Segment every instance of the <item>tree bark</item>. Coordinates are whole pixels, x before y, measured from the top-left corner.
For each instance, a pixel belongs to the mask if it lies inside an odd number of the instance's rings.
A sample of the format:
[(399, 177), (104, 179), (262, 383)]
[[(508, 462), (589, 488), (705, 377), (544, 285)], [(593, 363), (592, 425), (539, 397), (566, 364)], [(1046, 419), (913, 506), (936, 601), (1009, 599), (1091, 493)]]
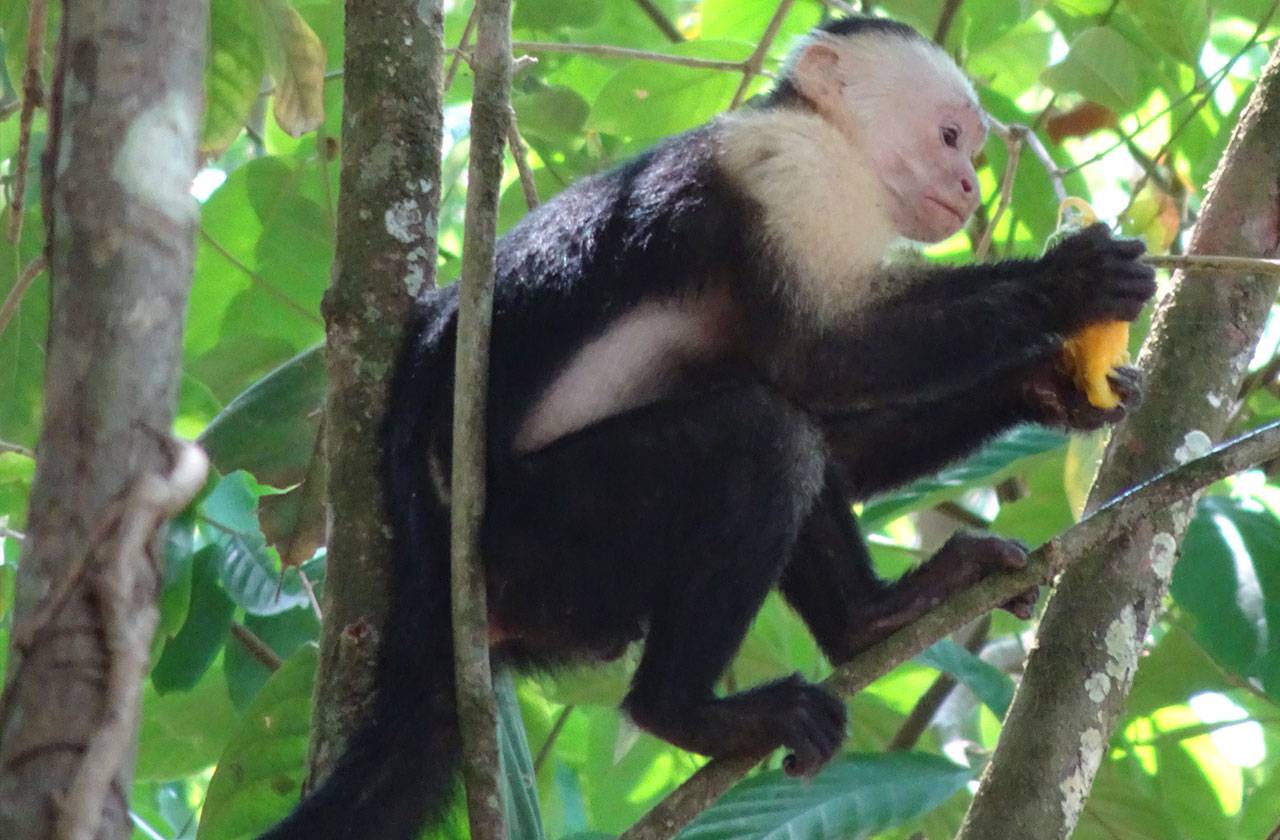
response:
[(162, 578), (163, 521), (203, 480), (203, 458), (196, 449), (169, 443), (177, 390), (182, 331), (192, 269), (198, 206), (190, 194), (202, 106), (208, 8), (204, 0), (70, 0), (64, 3), (44, 165), (44, 206), (52, 303), (45, 376), (44, 417), (26, 541), (18, 578), (9, 685), (0, 706), (0, 836), (12, 840), (58, 837), (126, 838), (132, 833), (127, 811), (138, 716), (138, 688), (145, 676)]
[[(1046, 610), (1027, 668), (1001, 732), (998, 747), (960, 832), (962, 840), (1008, 837), (1064, 838), (1072, 834), (1131, 687), (1143, 642), (1169, 585), (1178, 547), (1195, 504), (1191, 499), (1155, 513), (1122, 538), (1091, 552), (1065, 573)], [(1161, 304), (1139, 362), (1148, 373), (1146, 401), (1114, 435), (1090, 500), (1094, 504), (1163, 469), (1196, 456), (1225, 432), (1239, 387), (1277, 291), (1277, 278), (1265, 275), (1216, 275), (1203, 270), (1175, 274), (1173, 291)], [(1214, 176), (1191, 242), (1190, 253), (1274, 257), (1280, 246), (1280, 54), (1278, 49), (1264, 70)]]
[(440, 0), (351, 0), (346, 4), (344, 74), (345, 92), (336, 251), (332, 284), (324, 299), (328, 383), (325, 430), (330, 527), (320, 659), (316, 681), (309, 772), (312, 786), (328, 772), (365, 707), (378, 635), (386, 610), (390, 543), (378, 477), (381, 423), (390, 375), (414, 299), (435, 286), (442, 124), (443, 13)]

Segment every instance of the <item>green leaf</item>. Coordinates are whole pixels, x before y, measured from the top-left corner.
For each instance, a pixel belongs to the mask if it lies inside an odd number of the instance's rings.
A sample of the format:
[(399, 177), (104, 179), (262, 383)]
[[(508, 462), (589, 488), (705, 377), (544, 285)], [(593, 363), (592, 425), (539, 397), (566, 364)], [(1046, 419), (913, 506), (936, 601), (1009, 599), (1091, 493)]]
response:
[(286, 487), (302, 482), (315, 449), (320, 414), (327, 382), (322, 349), (317, 347), (303, 352), (255, 382), (214, 418), (200, 438), (215, 468), (224, 474), (246, 469), (259, 481), (274, 487)]
[(1044, 84), (1059, 93), (1073, 92), (1121, 113), (1129, 111), (1140, 103), (1145, 90), (1139, 67), (1147, 63), (1144, 55), (1129, 41), (1112, 29), (1104, 27), (1092, 27), (1081, 32), (1072, 42), (1066, 59), (1046, 69), (1041, 78)]
[(1001, 438), (970, 458), (931, 477), (916, 481), (901, 490), (879, 498), (865, 507), (860, 518), (866, 530), (874, 530), (907, 513), (959, 495), (975, 486), (983, 486), (1000, 481), (1019, 460), (1053, 450), (1063, 444), (1065, 436), (1059, 432), (1032, 426), (1024, 426)]
[(1257, 679), (1271, 696), (1280, 698), (1280, 597), (1280, 522), (1271, 514), (1238, 499), (1209, 496), (1201, 501), (1182, 544), (1182, 559), (1175, 568), (1171, 591), (1178, 604), (1195, 620), (1193, 635), (1218, 662), (1243, 677)]
[[(50, 291), (47, 270), (40, 273), (27, 289), (9, 323), (0, 336), (0, 440), (33, 448), (39, 433), (42, 399), (45, 342), (49, 318)], [(41, 255), (44, 228), (38, 207), (28, 211), (25, 218), (21, 246), (17, 252), (6, 236), (0, 236), (0, 302), (9, 299), (22, 270)], [(2, 221), (7, 225), (11, 213), (6, 208)], [(33, 173), (40, 170), (37, 157), (32, 163)]]
[(495, 675), (494, 691), (498, 709), (498, 739), (501, 769), (500, 783), (507, 825), (508, 836), (514, 840), (544, 840), (545, 834), (541, 821), (536, 778), (511, 670), (503, 668)]
[(1013, 696), (1014, 686), (1012, 679), (1000, 670), (949, 639), (943, 639), (924, 651), (916, 660), (951, 675), (968, 687), (999, 719), (1003, 720)]
[(594, 0), (522, 0), (515, 4), (512, 23), (513, 29), (530, 29), (540, 32), (551, 32), (563, 28), (579, 29), (592, 26), (601, 19), (604, 4)]
[[(269, 616), (246, 615), (243, 625), (283, 659), (287, 659), (304, 645), (317, 640), (320, 626), (312, 608), (307, 605)], [(224, 660), (224, 670), (230, 697), (237, 708), (244, 708), (267, 682), (272, 672), (257, 659), (252, 656), (238, 640), (230, 640), (227, 644)]]
[(787, 840), (798, 837), (838, 837), (844, 840), (863, 840), (923, 814), (945, 801), (972, 778), (972, 772), (943, 758), (923, 753), (904, 753), (849, 755), (837, 759), (809, 782), (801, 783), (778, 770), (766, 771), (739, 784), (676, 836), (681, 840), (738, 840), (747, 836), (759, 840)]
[(297, 803), (305, 770), (311, 706), (311, 694), (317, 655), (315, 646), (309, 645), (302, 648), (275, 672), (247, 710), (232, 733), (209, 784), (197, 840), (238, 840), (256, 836), (286, 815)]
[[(705, 122), (729, 106), (741, 76), (717, 70), (684, 67), (646, 61), (634, 61), (628, 63), (611, 78), (596, 100), (588, 120), (589, 129), (642, 142), (652, 141), (685, 131)], [(742, 61), (751, 53), (751, 44), (737, 42), (700, 40), (671, 46), (670, 53), (705, 58)]]
[(1209, 34), (1209, 12), (1206, 0), (1126, 0), (1125, 9), (1136, 18), (1142, 31), (1163, 50), (1185, 64), (1194, 67), (1198, 66), (1200, 54)]
[(275, 492), (256, 483), (247, 472), (237, 471), (219, 481), (200, 506), (200, 513), (208, 535), (223, 551), (219, 573), (220, 580), (234, 603), (251, 614), (264, 616), (277, 614), (310, 603), (297, 571), (281, 571), (277, 551), (268, 547), (258, 522), (257, 509), (259, 496)]
[(206, 107), (200, 147), (201, 154), (208, 157), (217, 157), (239, 136), (259, 95), (266, 67), (261, 44), (255, 22), (254, 7), (256, 0), (214, 0), (210, 8), (210, 46), (205, 75)]
[(227, 739), (237, 720), (236, 713), (228, 697), (221, 669), (207, 669), (200, 680), (189, 690), (162, 694), (150, 685), (144, 686), (138, 753), (135, 774), (136, 781), (166, 781), (192, 775), (212, 766), (227, 744)]
[(191, 597), (186, 619), (178, 633), (164, 645), (163, 653), (151, 673), (151, 681), (157, 691), (162, 694), (173, 691), (188, 690), (198, 682), (216, 658), (224, 643), (235, 606), (218, 584), (218, 572), (223, 560), (223, 549), (215, 544), (198, 551), (192, 561)]

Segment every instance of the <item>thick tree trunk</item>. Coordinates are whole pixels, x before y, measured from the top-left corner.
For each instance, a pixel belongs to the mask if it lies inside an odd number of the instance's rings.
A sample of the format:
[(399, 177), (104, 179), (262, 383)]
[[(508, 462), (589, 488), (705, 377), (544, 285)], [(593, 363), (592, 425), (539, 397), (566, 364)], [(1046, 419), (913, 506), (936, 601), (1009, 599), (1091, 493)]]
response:
[(330, 524), (321, 655), (316, 684), (310, 763), (311, 784), (328, 771), (364, 707), (378, 634), (385, 613), (389, 541), (378, 478), (381, 423), (390, 373), (414, 298), (434, 286), (442, 133), (443, 14), (440, 0), (349, 0), (346, 7), (341, 183), (333, 283), (324, 300), (327, 334), (326, 354), (329, 386), (325, 425)]
[[(9, 685), (0, 712), (0, 837), (12, 840), (58, 837), (124, 838), (132, 834), (127, 812), (138, 712), (138, 687), (144, 679), (161, 578), (163, 514), (177, 503), (161, 478), (183, 462), (183, 451), (167, 443), (175, 405), (185, 309), (191, 277), (197, 206), (190, 194), (201, 111), (208, 8), (204, 0), (69, 0), (65, 3), (43, 179), (52, 305), (45, 379), (44, 419), (26, 541), (19, 576)], [(186, 475), (188, 485), (202, 481), (203, 469)]]
[[(1027, 669), (1005, 722), (995, 754), (959, 835), (964, 840), (985, 840), (996, 837), (1065, 838), (1073, 831), (1130, 690), (1145, 636), (1169, 586), (1177, 550), (1194, 505), (1189, 500), (1156, 513), (1122, 539), (1084, 557), (1064, 575), (1047, 608)], [(1278, 288), (1275, 278), (1199, 272), (1178, 273), (1174, 290), (1161, 305), (1139, 363), (1148, 373), (1146, 402), (1115, 434), (1090, 500), (1095, 505), (1161, 470), (1198, 455), (1225, 431), (1235, 398)], [(1266, 67), (1215, 174), (1191, 243), (1191, 253), (1275, 257), (1280, 245), (1280, 49)]]

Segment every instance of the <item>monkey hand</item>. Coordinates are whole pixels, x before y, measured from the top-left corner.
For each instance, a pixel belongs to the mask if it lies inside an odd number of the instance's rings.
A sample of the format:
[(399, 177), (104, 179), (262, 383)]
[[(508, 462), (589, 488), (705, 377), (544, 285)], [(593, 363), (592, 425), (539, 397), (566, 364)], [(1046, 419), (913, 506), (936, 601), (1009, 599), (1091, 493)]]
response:
[(1142, 372), (1132, 367), (1116, 367), (1108, 375), (1108, 382), (1120, 401), (1114, 408), (1099, 408), (1091, 403), (1086, 393), (1078, 388), (1072, 375), (1062, 369), (1055, 359), (1035, 369), (1022, 385), (1032, 421), (1075, 431), (1093, 431), (1105, 425), (1118, 422), (1142, 400)]
[(1145, 302), (1155, 293), (1154, 269), (1138, 260), (1145, 251), (1145, 245), (1139, 240), (1114, 238), (1106, 225), (1098, 223), (1071, 235), (1048, 251), (1040, 260), (1046, 294), (1055, 304), (1055, 329), (1064, 335), (1072, 334), (1082, 327), (1099, 322), (1136, 320)]

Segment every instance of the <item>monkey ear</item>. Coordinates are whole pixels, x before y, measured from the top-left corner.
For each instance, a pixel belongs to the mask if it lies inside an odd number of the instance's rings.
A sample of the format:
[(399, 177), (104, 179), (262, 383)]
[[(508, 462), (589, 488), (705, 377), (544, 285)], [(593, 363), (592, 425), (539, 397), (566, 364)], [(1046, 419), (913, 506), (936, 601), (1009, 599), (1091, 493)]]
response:
[(793, 82), (800, 93), (821, 110), (826, 110), (837, 102), (843, 87), (839, 72), (840, 56), (836, 46), (820, 41), (815, 41), (804, 48), (794, 66), (792, 73)]

